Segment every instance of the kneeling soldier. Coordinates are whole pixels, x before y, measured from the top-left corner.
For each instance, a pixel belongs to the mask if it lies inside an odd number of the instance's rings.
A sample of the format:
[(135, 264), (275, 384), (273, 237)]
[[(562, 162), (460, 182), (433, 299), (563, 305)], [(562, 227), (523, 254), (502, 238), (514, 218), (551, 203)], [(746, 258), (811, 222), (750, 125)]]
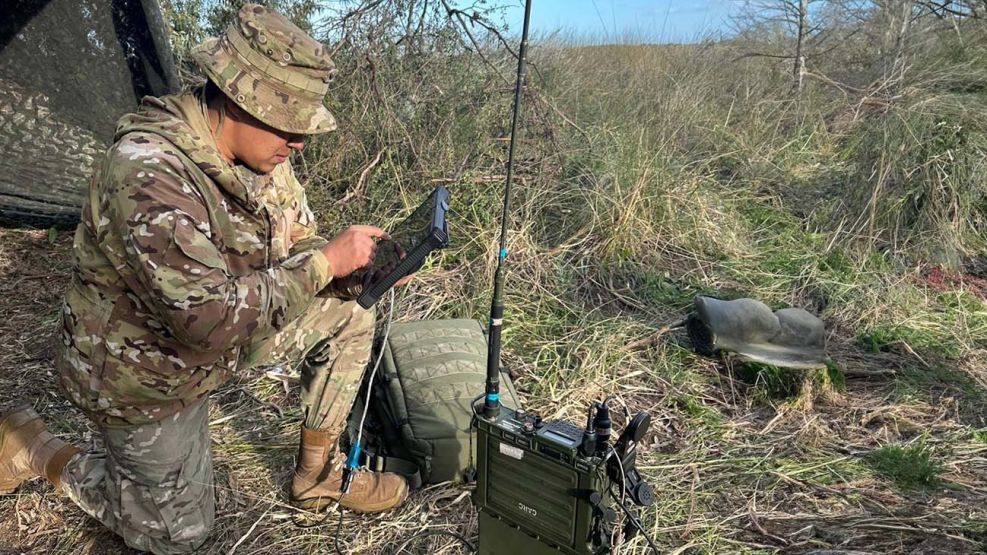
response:
[[(206, 540), (214, 520), (213, 474), (208, 429), (208, 395), (239, 370), (277, 361), (301, 360), (303, 426), (290, 496), (296, 505), (314, 509), (339, 499), (343, 458), (336, 445), (370, 355), (374, 317), (343, 293), (339, 280), (372, 261), (375, 240), (385, 232), (373, 226), (353, 226), (328, 241), (319, 237), (304, 193), (287, 159), (293, 149), (302, 149), (306, 136), (333, 131), (337, 123), (322, 103), (335, 68), (324, 47), (277, 13), (248, 4), (222, 38), (206, 40), (193, 55), (210, 80), (205, 87), (186, 94), (144, 99), (139, 111), (120, 119), (115, 140), (94, 176), (75, 237), (75, 270), (66, 294), (57, 363), (65, 393), (97, 424), (105, 451), (87, 454), (51, 435), (33, 409), (19, 409), (0, 418), (0, 492), (10, 492), (26, 479), (42, 475), (133, 547), (161, 554), (193, 551)], [(399, 475), (359, 471), (340, 504), (358, 512), (382, 511), (400, 505), (409, 488)]]

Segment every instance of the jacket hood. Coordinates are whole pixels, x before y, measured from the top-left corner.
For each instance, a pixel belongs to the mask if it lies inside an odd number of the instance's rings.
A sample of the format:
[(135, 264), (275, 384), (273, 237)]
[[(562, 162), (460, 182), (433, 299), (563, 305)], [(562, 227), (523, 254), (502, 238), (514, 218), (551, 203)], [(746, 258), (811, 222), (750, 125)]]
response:
[(136, 132), (156, 134), (171, 143), (187, 157), (223, 190), (254, 213), (260, 209), (255, 193), (261, 185), (260, 176), (244, 166), (230, 164), (224, 159), (217, 146), (205, 114), (205, 105), (200, 91), (160, 97), (144, 96), (137, 112), (125, 115), (118, 122), (114, 139), (118, 141), (127, 134)]

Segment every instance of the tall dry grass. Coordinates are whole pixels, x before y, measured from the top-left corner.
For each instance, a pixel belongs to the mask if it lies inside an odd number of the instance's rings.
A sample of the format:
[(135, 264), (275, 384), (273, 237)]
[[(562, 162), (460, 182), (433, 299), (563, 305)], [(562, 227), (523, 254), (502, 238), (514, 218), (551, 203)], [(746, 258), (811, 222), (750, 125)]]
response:
[[(613, 393), (628, 411), (649, 410), (656, 421), (640, 465), (659, 493), (643, 520), (667, 552), (767, 553), (821, 550), (973, 553), (983, 548), (987, 467), (983, 464), (987, 328), (984, 275), (985, 32), (977, 21), (957, 29), (931, 21), (910, 50), (903, 80), (881, 84), (884, 62), (862, 34), (814, 62), (801, 96), (792, 95), (790, 64), (748, 55), (759, 37), (684, 45), (586, 45), (562, 34), (535, 41), (523, 103), (514, 205), (510, 218), (505, 359), (527, 407), (547, 417), (578, 418), (589, 400)], [(313, 140), (295, 163), (326, 234), (355, 222), (392, 226), (439, 182), (451, 189), (451, 246), (433, 258), (399, 295), (398, 318), (486, 317), (492, 286), (515, 62), (505, 43), (479, 23), (496, 19), (450, 16), (442, 2), (384, 2), (343, 25), (322, 19), (312, 29), (333, 40), (345, 35), (334, 56), (341, 71), (327, 102), (341, 124), (338, 132)], [(290, 469), (297, 421), (294, 392), (248, 373), (217, 394), (214, 435), (221, 517), (209, 552), (330, 552), (336, 535), (332, 524), (299, 530), (292, 521), (319, 522), (286, 506), (281, 485)], [(683, 336), (664, 327), (685, 317), (695, 294), (759, 298), (773, 306), (802, 306), (827, 323), (831, 359), (827, 370), (810, 376), (696, 356)], [(463, 491), (441, 486), (418, 494), (400, 511), (377, 517), (348, 516), (339, 540), (352, 553), (387, 553), (416, 530), (432, 525), (474, 534), (474, 519)], [(45, 545), (58, 554), (95, 533), (84, 518), (70, 514), (71, 532)], [(170, 2), (181, 13), (217, 6), (228, 16), (235, 2)], [(456, 543), (439, 539), (415, 552), (457, 553)], [(182, 20), (186, 34), (200, 32), (201, 17)], [(925, 468), (919, 480), (899, 480), (909, 466)], [(645, 553), (643, 540), (624, 545), (626, 553)]]

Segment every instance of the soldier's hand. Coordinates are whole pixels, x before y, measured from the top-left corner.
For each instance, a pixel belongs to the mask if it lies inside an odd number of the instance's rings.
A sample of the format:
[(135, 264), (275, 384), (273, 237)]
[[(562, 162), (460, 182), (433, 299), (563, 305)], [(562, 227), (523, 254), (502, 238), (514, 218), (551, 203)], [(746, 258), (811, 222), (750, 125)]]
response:
[(329, 261), (334, 277), (344, 277), (359, 269), (367, 266), (372, 262), (376, 245), (375, 238), (382, 239), (389, 239), (388, 233), (374, 226), (362, 225), (353, 225), (329, 241), (321, 250)]
[[(395, 258), (389, 264), (385, 265), (372, 275), (366, 276), (364, 287), (368, 287), (372, 283), (381, 280), (393, 271), (406, 256), (406, 252), (402, 246), (396, 241), (390, 241), (385, 244), (394, 249)], [(412, 278), (414, 274), (409, 274), (398, 280), (394, 285), (394, 287), (402, 286), (408, 283)]]

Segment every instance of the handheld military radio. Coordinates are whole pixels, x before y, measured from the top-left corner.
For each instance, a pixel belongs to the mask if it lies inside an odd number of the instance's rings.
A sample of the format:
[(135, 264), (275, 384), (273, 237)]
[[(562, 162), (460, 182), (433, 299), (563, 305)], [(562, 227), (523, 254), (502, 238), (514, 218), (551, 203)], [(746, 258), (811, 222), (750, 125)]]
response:
[(572, 555), (597, 554), (610, 550), (618, 506), (629, 517), (623, 532), (626, 539), (641, 529), (641, 523), (622, 500), (627, 497), (640, 506), (652, 504), (654, 497), (652, 490), (635, 470), (636, 445), (648, 429), (650, 417), (643, 412), (634, 417), (614, 445), (610, 444), (611, 426), (608, 399), (590, 405), (585, 428), (563, 421), (543, 421), (539, 416), (501, 406), (499, 400), (500, 351), (504, 309), (503, 294), (507, 223), (514, 163), (515, 139), (524, 75), (531, 1), (526, 0), (522, 36), (519, 55), (502, 218), (500, 243), (489, 326), (486, 391), (473, 402), (474, 422), (477, 432), (477, 485), (472, 498), (479, 512), (478, 553), (483, 555), (554, 554), (560, 553)]

